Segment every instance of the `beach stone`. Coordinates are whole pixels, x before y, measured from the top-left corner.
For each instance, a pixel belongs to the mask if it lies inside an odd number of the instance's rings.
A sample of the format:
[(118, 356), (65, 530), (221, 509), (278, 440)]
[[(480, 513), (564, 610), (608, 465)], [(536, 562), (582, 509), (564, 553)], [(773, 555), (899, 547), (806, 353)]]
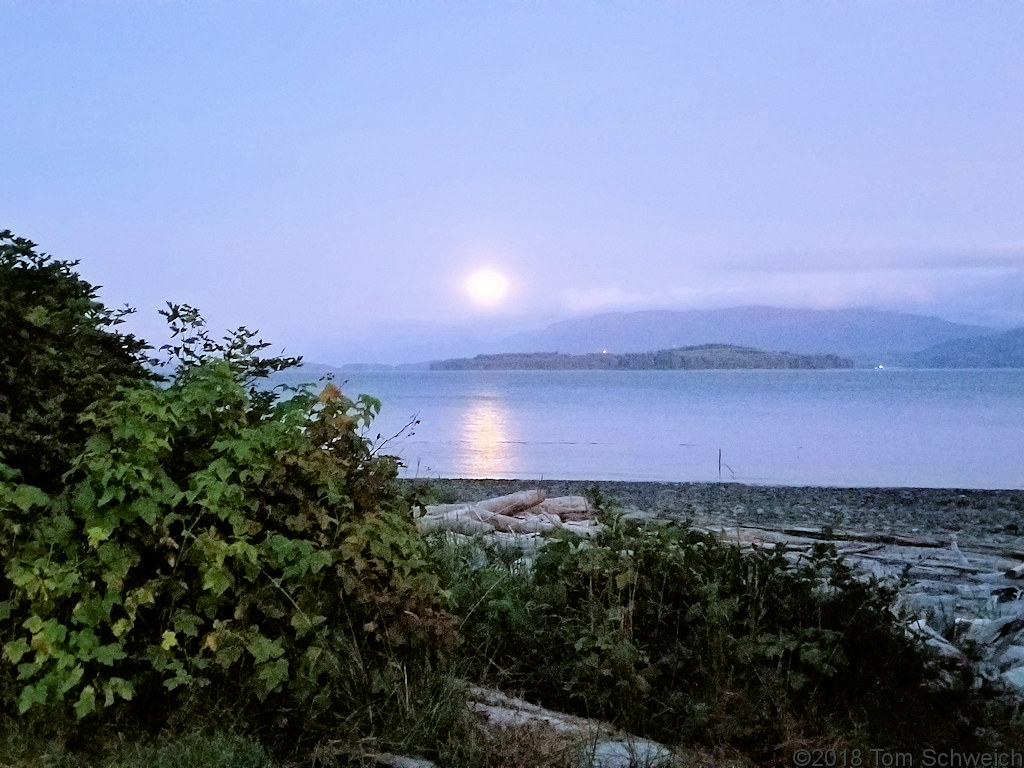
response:
[(910, 625), (911, 629), (924, 640), (927, 645), (938, 653), (940, 657), (959, 662), (965, 661), (966, 657), (962, 652), (950, 643), (937, 631), (922, 620), (917, 620)]
[(990, 620), (980, 620), (974, 623), (966, 638), (982, 645), (991, 646), (998, 644), (1004, 648), (1012, 644), (1014, 639), (1023, 634), (1024, 626), (1024, 605), (1013, 614)]
[(663, 745), (644, 739), (617, 739), (596, 743), (590, 762), (591, 768), (634, 768), (639, 765), (645, 768), (652, 768), (671, 765), (674, 757)]
[(1016, 667), (1024, 667), (1024, 645), (1011, 645), (998, 654), (994, 661), (1004, 670)]
[(492, 728), (542, 727), (569, 738), (588, 740), (594, 745), (587, 753), (587, 761), (582, 764), (590, 768), (634, 768), (638, 766), (656, 768), (671, 765), (673, 757), (667, 747), (647, 739), (623, 735), (609, 724), (547, 709), (517, 697), (510, 696), (499, 691), (478, 686), (470, 686), (470, 708), (484, 724)]
[(561, 733), (574, 734), (583, 736), (607, 731), (611, 727), (587, 719), (550, 710), (517, 697), (510, 696), (497, 690), (474, 685), (469, 688), (470, 708), (486, 725), (499, 728), (511, 728), (523, 726), (545, 727)]
[(966, 630), (963, 635), (964, 641), (983, 645), (987, 643), (990, 632), (989, 628), (994, 620), (990, 619), (974, 619), (963, 622), (968, 625)]
[(1001, 679), (1008, 685), (1020, 692), (1024, 692), (1024, 665), (1010, 669), (1001, 675)]

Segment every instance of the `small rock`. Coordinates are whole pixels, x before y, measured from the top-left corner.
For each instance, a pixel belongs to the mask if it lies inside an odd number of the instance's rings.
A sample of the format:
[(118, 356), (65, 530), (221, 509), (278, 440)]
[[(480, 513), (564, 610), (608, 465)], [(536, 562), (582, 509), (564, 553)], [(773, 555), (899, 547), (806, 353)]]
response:
[(973, 619), (975, 620), (965, 621), (969, 626), (964, 635), (964, 640), (968, 642), (972, 642), (980, 644), (984, 644), (988, 642), (989, 628), (994, 621), (990, 619)]
[(662, 745), (645, 739), (617, 739), (596, 743), (590, 765), (594, 768), (635, 768), (639, 766), (646, 768), (654, 768), (671, 765), (674, 756)]
[(1004, 653), (1012, 646), (1024, 644), (1024, 604), (1013, 614), (990, 620), (980, 619), (973, 622), (966, 636), (966, 640), (976, 642), (989, 659), (997, 658)]
[(952, 660), (959, 661), (963, 661), (965, 658), (962, 652), (947, 641), (944, 637), (922, 620), (917, 620), (911, 624), (911, 628), (924, 640), (926, 644), (937, 652), (941, 657)]
[(1007, 684), (1021, 691), (1024, 691), (1024, 665), (1013, 668), (1001, 675), (1002, 680)]
[(1017, 667), (1024, 667), (1024, 646), (1020, 645), (1011, 645), (1002, 651), (994, 660), (1000, 668), (1005, 670)]

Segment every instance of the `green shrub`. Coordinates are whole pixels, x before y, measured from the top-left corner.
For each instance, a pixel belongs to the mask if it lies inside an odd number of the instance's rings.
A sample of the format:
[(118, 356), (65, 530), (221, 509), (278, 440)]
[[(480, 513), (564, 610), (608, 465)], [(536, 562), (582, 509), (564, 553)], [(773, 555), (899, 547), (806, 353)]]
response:
[(0, 487), (0, 556), (5, 564), (0, 593), (0, 637), (3, 643), (3, 692), (8, 707), (49, 720), (95, 718), (106, 723), (147, 716), (160, 723), (175, 711), (197, 717), (208, 710), (244, 720), (252, 727), (295, 736), (327, 731), (364, 737), (413, 713), (436, 682), (431, 676), (450, 632), (424, 542), (414, 529), (408, 505), (392, 489), (395, 464), (374, 454), (360, 433), (380, 406), (369, 396), (350, 401), (331, 385), (317, 398), (307, 395), (257, 409), (230, 365), (222, 362), (185, 367), (171, 386), (135, 385), (85, 416), (93, 431), (60, 492), (50, 494), (18, 482), (9, 470)]
[(120, 384), (149, 378), (144, 352), (149, 346), (132, 336), (111, 331), (130, 310), (110, 311), (96, 299), (97, 288), (84, 281), (72, 270), (76, 263), (56, 260), (35, 250), (35, 243), (0, 230), (0, 358), (0, 452), (6, 464), (19, 471), (25, 482), (55, 491), (72, 458), (81, 450), (89, 431), (78, 418), (91, 405), (110, 396)]
[(594, 543), (566, 536), (549, 540), (537, 555), (533, 575), (511, 570), (495, 559), (479, 569), (449, 551), (440, 563), (475, 676), (554, 708), (611, 721), (625, 729), (670, 743), (735, 748), (757, 760), (785, 760), (785, 750), (802, 741), (879, 746), (960, 746), (977, 741), (976, 729), (986, 726), (986, 715), (966, 683), (943, 686), (937, 668), (892, 612), (893, 589), (857, 579), (829, 545), (820, 546), (797, 568), (780, 553), (745, 552), (691, 528), (636, 528), (608, 519), (606, 532)]

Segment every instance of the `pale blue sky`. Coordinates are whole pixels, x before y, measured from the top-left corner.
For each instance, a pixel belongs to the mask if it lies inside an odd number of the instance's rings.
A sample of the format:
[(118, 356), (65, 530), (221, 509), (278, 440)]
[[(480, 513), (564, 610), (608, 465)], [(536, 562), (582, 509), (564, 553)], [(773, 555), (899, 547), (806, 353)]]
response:
[[(246, 323), (295, 353), (334, 362), (365, 358), (414, 326), (491, 334), (609, 309), (714, 307), (753, 303), (792, 306), (869, 306), (1007, 325), (1024, 325), (1024, 2), (103, 2), (0, 2), (0, 97), (0, 228), (7, 227), (61, 258), (76, 258), (110, 305), (136, 304), (141, 333), (159, 341), (157, 310), (166, 298), (198, 305), (218, 328)], [(485, 266), (507, 273), (511, 287), (506, 303), (487, 311), (472, 305), (462, 283), (474, 269)]]

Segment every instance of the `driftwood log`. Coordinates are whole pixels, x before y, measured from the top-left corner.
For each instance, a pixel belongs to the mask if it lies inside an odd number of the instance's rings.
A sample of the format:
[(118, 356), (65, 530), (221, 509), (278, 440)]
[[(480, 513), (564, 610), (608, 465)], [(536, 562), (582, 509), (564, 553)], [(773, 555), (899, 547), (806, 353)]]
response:
[(528, 490), (475, 502), (429, 505), (425, 506), (425, 515), (418, 519), (418, 526), (425, 532), (443, 530), (472, 535), (495, 532), (519, 534), (539, 533), (564, 528), (584, 536), (596, 535), (600, 524), (590, 519), (590, 507), (583, 496), (569, 496), (546, 499), (544, 493), (538, 490)]
[(545, 500), (545, 492), (538, 490), (527, 490), (507, 495), (496, 497), (475, 503), (476, 507), (485, 511), (510, 516), (515, 515), (539, 504)]

